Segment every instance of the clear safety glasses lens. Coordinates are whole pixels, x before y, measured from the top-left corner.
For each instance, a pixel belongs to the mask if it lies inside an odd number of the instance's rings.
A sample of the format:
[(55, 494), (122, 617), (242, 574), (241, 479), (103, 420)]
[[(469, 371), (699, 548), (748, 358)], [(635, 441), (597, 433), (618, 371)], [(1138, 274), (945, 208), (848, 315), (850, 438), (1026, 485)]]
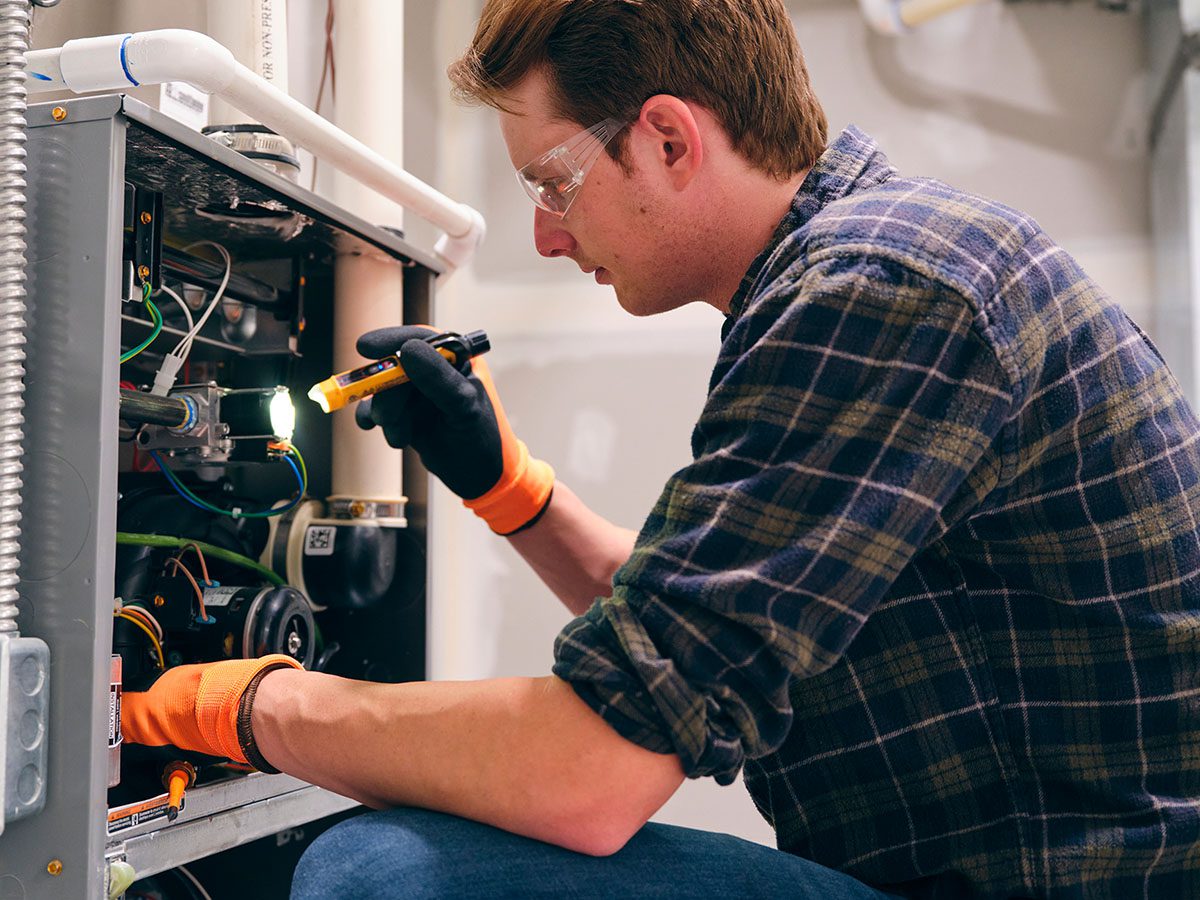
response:
[(516, 175), (523, 189), (539, 208), (560, 217), (565, 215), (581, 187), (586, 176), (607, 145), (615, 138), (626, 124), (617, 119), (609, 118), (577, 134), (561, 145), (552, 149), (517, 171)]

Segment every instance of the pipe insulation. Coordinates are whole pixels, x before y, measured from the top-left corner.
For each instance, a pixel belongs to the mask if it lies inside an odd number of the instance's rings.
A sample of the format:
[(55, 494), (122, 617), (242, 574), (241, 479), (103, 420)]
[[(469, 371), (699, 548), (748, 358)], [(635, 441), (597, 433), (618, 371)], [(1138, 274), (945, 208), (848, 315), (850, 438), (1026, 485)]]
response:
[(470, 206), (453, 200), (409, 173), (237, 62), (229, 50), (202, 33), (177, 29), (160, 30), (71, 40), (59, 48), (27, 53), (28, 66), (39, 75), (33, 87), (38, 91), (68, 90), (78, 93), (103, 90), (122, 90), (136, 85), (183, 81), (207, 93), (221, 96), (246, 114), (311, 151), (322, 160), (444, 230), (434, 249), (451, 271), (470, 261), (487, 229), (482, 215)]
[(29, 47), (30, 0), (0, 0), (0, 634), (17, 634), (17, 574), (21, 515), (24, 370), (26, 333), (26, 267), (25, 220), (26, 190), (25, 171), (26, 112), (25, 57)]

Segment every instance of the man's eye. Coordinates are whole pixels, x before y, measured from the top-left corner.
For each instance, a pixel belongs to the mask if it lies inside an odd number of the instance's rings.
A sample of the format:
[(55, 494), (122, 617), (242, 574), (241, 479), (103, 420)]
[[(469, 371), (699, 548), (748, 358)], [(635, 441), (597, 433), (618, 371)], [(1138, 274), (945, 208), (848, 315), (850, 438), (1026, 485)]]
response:
[(569, 191), (574, 185), (573, 179), (566, 177), (559, 177), (542, 181), (539, 186), (539, 191), (543, 194), (547, 194), (560, 196)]

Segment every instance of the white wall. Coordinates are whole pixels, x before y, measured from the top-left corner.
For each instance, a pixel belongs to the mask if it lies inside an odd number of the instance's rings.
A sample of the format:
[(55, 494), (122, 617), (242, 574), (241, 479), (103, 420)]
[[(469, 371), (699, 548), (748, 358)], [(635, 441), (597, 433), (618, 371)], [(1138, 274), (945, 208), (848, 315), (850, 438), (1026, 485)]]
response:
[[(1019, 207), (1035, 215), (1138, 320), (1153, 330), (1144, 130), (1144, 67), (1140, 23), (1135, 17), (1106, 13), (1087, 5), (984, 5), (948, 16), (899, 41), (869, 33), (851, 0), (790, 2), (814, 83), (825, 105), (834, 134), (850, 121), (872, 133), (902, 172), (933, 176)], [(718, 347), (719, 313), (695, 306), (651, 320), (631, 319), (618, 308), (609, 289), (592, 285), (569, 261), (539, 259), (531, 244), (532, 208), (516, 184), (491, 111), (455, 108), (446, 97), (445, 67), (470, 40), (476, 3), (409, 0), (408, 51), (414, 57), (407, 95), (422, 94), (427, 113), (408, 123), (408, 134), (429, 136), (405, 151), (410, 167), (448, 193), (480, 208), (489, 221), (489, 239), (472, 270), (457, 274), (440, 295), (438, 321), (454, 328), (488, 328), (493, 338), (492, 368), (518, 434), (598, 511), (629, 527), (638, 527), (669, 473), (689, 461), (688, 439)], [(438, 677), (541, 674), (552, 664), (551, 643), (567, 616), (514, 553), (443, 492), (435, 495), (433, 660)], [(688, 784), (658, 816), (663, 821), (722, 830), (771, 844), (772, 836), (739, 784), (723, 789), (707, 781)]]

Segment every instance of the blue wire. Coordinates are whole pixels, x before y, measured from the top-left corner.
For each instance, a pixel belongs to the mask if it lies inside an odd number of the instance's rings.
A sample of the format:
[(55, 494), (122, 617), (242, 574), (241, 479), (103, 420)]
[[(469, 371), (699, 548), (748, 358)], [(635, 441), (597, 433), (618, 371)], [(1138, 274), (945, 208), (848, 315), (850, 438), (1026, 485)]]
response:
[(207, 511), (236, 518), (264, 518), (280, 515), (292, 509), (301, 501), (307, 489), (307, 483), (296, 464), (288, 454), (282, 458), (292, 470), (297, 480), (298, 492), (292, 500), (284, 506), (261, 511), (237, 512), (226, 510), (208, 503), (197, 496), (178, 480), (177, 476), (166, 466), (156, 452), (151, 450), (149, 455), (172, 486), (180, 496), (194, 506)]

